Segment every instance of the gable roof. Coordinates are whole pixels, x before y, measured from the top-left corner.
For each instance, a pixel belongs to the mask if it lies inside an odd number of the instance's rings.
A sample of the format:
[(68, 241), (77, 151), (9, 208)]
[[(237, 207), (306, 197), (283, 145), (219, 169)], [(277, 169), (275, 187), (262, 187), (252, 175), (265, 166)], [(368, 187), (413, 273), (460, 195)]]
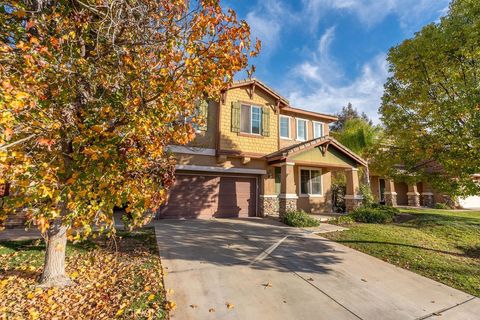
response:
[(265, 156), (266, 160), (270, 162), (280, 160), (284, 160), (298, 153), (312, 149), (316, 147), (321, 146), (326, 144), (331, 145), (335, 147), (343, 153), (354, 160), (361, 165), (367, 166), (367, 162), (362, 158), (350, 150), (335, 139), (329, 136), (323, 136), (318, 138), (313, 139), (290, 146), (281, 149)]
[(289, 101), (284, 97), (274, 90), (259, 80), (254, 78), (250, 79), (249, 79), (237, 81), (233, 82), (228, 88), (227, 90), (241, 87), (254, 85), (257, 86), (275, 98), (279, 100), (285, 105), (289, 106)]
[(313, 117), (325, 119), (333, 121), (337, 121), (338, 117), (321, 113), (306, 110), (288, 106), (281, 109), (281, 110), (285, 112), (291, 112), (293, 113), (300, 114)]

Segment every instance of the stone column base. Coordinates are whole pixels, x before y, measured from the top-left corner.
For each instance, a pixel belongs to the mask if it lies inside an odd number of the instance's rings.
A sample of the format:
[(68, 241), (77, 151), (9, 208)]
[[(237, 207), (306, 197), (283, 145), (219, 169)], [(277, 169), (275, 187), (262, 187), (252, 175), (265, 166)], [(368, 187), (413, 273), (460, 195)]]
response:
[(426, 192), (421, 194), (421, 204), (426, 207), (431, 207), (432, 209), (435, 205), (435, 201), (433, 193), (429, 192)]
[(395, 192), (384, 192), (385, 202), (385, 204), (389, 206), (396, 207), (397, 205), (397, 193)]
[(409, 192), (407, 193), (408, 201), (408, 206), (417, 207), (421, 206), (420, 205), (420, 194), (417, 192)]
[(268, 216), (273, 217), (279, 217), (279, 200), (277, 195), (260, 195), (259, 208), (260, 213), (259, 211), (260, 216), (264, 217)]
[(293, 211), (297, 210), (297, 202), (298, 196), (295, 194), (280, 194), (279, 197), (279, 217), (282, 218), (285, 213), (289, 211)]
[(362, 205), (363, 200), (363, 196), (359, 195), (346, 195), (344, 199), (345, 199), (345, 203), (346, 211), (347, 213), (352, 211), (356, 209)]

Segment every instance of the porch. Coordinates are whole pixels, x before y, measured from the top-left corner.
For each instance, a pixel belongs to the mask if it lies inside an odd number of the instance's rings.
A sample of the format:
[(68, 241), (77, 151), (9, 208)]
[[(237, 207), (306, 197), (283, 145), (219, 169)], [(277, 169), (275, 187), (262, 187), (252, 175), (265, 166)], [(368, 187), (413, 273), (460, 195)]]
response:
[(346, 179), (346, 191), (345, 202), (347, 211), (351, 211), (360, 205), (363, 199), (359, 190), (359, 167), (366, 165), (365, 161), (332, 138), (325, 136), (288, 147), (271, 154), (266, 157), (269, 165), (267, 174), (263, 176), (260, 194), (259, 209), (262, 216), (280, 216), (288, 211), (300, 209), (312, 214), (332, 213), (332, 173), (339, 171), (344, 172)]

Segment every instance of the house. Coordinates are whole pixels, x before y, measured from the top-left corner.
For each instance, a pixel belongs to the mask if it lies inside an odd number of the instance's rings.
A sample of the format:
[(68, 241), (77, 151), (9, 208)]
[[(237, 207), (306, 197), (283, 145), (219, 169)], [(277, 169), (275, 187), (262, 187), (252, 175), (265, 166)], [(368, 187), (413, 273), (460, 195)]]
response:
[(358, 168), (367, 164), (363, 159), (329, 136), (329, 123), (338, 120), (335, 116), (293, 108), (289, 101), (259, 80), (252, 79), (234, 83), (222, 92), (220, 101), (209, 101), (205, 109), (207, 119), (205, 127), (199, 128), (196, 139), (187, 146), (173, 145), (169, 147), (177, 159), (176, 181), (170, 191), (168, 201), (159, 211), (159, 218), (277, 216), (289, 210), (300, 209), (313, 213), (332, 212), (331, 175), (333, 171), (344, 171), (347, 179), (347, 191), (346, 198), (347, 210), (351, 210), (360, 204)]
[[(438, 203), (446, 204), (451, 207), (460, 207), (466, 209), (476, 209), (480, 208), (480, 196), (472, 196), (458, 199), (458, 201), (454, 201), (449, 195), (437, 191), (428, 182), (423, 182), (409, 183), (391, 179), (378, 175), (372, 174), (370, 177), (370, 183), (372, 194), (377, 202), (393, 206), (428, 207), (433, 207)], [(480, 174), (474, 174), (471, 179), (480, 183)]]

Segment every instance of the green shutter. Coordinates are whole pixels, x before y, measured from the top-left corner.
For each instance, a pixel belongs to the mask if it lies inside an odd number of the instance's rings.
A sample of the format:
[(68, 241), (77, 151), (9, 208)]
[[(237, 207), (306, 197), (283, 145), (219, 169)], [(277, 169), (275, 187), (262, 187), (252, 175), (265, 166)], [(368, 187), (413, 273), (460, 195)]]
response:
[(203, 123), (199, 128), (200, 130), (205, 131), (207, 130), (208, 124), (208, 107), (209, 105), (207, 100), (201, 100), (198, 108), (199, 114), (202, 118), (203, 119)]
[(241, 106), (240, 102), (232, 102), (231, 117), (231, 131), (234, 132), (239, 133), (240, 131), (240, 112)]
[(262, 110), (262, 135), (268, 137), (270, 134), (270, 111), (269, 107), (263, 107)]

